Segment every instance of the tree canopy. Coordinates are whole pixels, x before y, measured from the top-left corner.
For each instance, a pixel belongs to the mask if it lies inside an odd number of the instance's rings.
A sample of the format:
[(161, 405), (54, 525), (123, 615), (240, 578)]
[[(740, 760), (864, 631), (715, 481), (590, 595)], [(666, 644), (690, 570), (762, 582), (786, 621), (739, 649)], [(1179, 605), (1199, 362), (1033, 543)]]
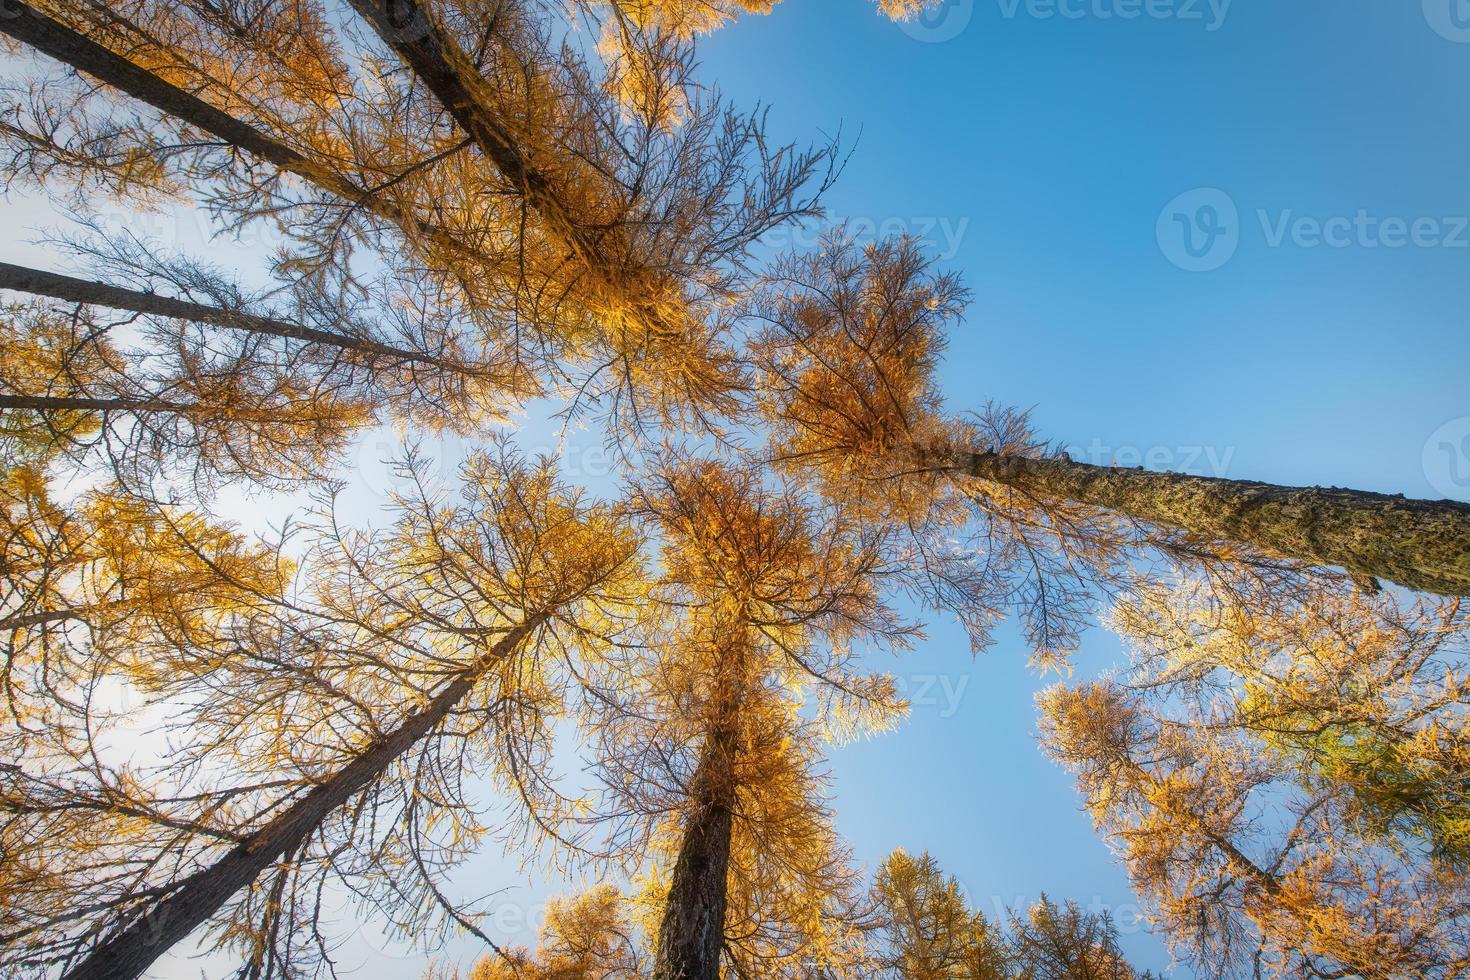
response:
[[(920, 649), (925, 615), (958, 617), (978, 653), (1014, 615), (1038, 668), (1065, 671), (1098, 614), (1130, 644), (1121, 674), (1052, 688), (1040, 700), (1043, 747), (1074, 773), (1087, 808), (1177, 955), (1209, 976), (1453, 977), (1470, 969), (1464, 911), (1469, 870), (1470, 505), (1088, 465), (1045, 441), (1025, 412), (940, 385), (948, 340), (974, 298), (911, 237), (866, 242), (830, 223), (816, 246), (770, 255), (768, 232), (817, 220), (849, 147), (840, 139), (776, 143), (761, 109), (731, 105), (697, 70), (697, 40), (774, 0), (7, 0), (0, 26), (19, 69), (0, 86), (4, 186), (76, 214), (34, 266), (0, 263), (0, 638), (0, 972), (83, 980), (138, 977), (182, 942), (227, 953), (250, 980), (334, 975), (333, 895), (425, 945), (467, 935), (488, 950), (471, 979), (848, 977), (1134, 980), (1114, 921), (1070, 899), (982, 911), (930, 855), (894, 851), (869, 874), (842, 837), (825, 761), (830, 750), (901, 726), (908, 710), (890, 666)], [(452, 877), (483, 848), (499, 847), (554, 878), (596, 874), (595, 887), (549, 906), (536, 949), (502, 945)], [(98, 216), (101, 208), (193, 209), (218, 236), (268, 228), (277, 247), (228, 268)], [(517, 420), (541, 411), (564, 432), (587, 424), (613, 448), (613, 486), (598, 496), (517, 445)], [(342, 504), (344, 463), (362, 438), (387, 426), (404, 443), (385, 520), (374, 524)], [(219, 502), (226, 489), (292, 500), (297, 517), (279, 528), (248, 526)], [(417, 446), (441, 433), (474, 446), (451, 480)], [(888, 18), (920, 16), (929, 0), (879, 0)]]

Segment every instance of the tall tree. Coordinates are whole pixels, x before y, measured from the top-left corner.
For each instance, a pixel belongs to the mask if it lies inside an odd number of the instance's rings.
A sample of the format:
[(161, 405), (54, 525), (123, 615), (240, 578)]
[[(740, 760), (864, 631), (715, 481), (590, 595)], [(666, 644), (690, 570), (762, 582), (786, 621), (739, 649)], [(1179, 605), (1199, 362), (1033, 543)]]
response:
[(606, 506), (586, 503), (558, 483), (548, 464), (525, 465), (506, 454), (470, 462), (460, 507), (427, 490), (403, 501), (393, 530), (367, 537), (323, 528), (325, 536), (304, 567), (312, 585), (306, 594), (262, 593), (244, 610), (181, 636), (145, 631), (134, 639), (134, 685), (161, 706), (184, 714), (162, 724), (192, 737), (171, 749), (164, 770), (151, 774), (111, 764), (96, 731), (95, 695), (79, 699), (87, 724), (51, 728), (52, 748), (6, 773), (7, 902), (4, 908), (5, 964), (59, 966), (66, 977), (133, 977), (199, 926), (212, 925), (211, 944), (236, 948), (259, 974), (293, 975), (331, 957), (319, 930), (323, 887), (337, 880), (400, 926), (416, 933), (444, 919), (473, 929), (473, 912), (444, 897), (442, 875), (486, 835), (463, 777), (479, 772), (519, 805), (511, 813), (517, 832), (536, 839), (555, 833), (574, 810), (546, 772), (556, 718), (567, 713), (575, 657), (596, 658), (634, 613), (642, 585), (636, 535)]
[(1125, 859), (1136, 884), (1177, 949), (1206, 976), (1229, 976), (1256, 968), (1291, 976), (1454, 977), (1470, 966), (1470, 934), (1465, 925), (1466, 658), (1470, 626), (1456, 601), (1403, 607), (1392, 599), (1330, 594), (1270, 610), (1224, 606), (1193, 582), (1122, 604), (1114, 619), (1135, 650), (1134, 668), (1126, 682), (1053, 689), (1042, 698), (1047, 749), (1074, 771), (1098, 826)]
[[(0, 402), (10, 428), (46, 434), (81, 458), (96, 445), (118, 473), (154, 469), (193, 471), (204, 478), (243, 476), (266, 482), (318, 477), (327, 472), (352, 437), (369, 425), (391, 422), (471, 434), (504, 415), (512, 405), (542, 390), (509, 353), (470, 343), (455, 330), (454, 311), (423, 302), (412, 285), (393, 278), (373, 284), (334, 282), (320, 275), (268, 294), (247, 292), (221, 273), (197, 263), (158, 256), (136, 238), (90, 236), (68, 244), (91, 260), (104, 280), (87, 280), (9, 265), (0, 266), (0, 287), (59, 299), (12, 305), (5, 329), (12, 349), (0, 369)], [(108, 280), (147, 286), (137, 290)]]
[(997, 929), (979, 912), (970, 908), (956, 879), (944, 875), (937, 862), (926, 852), (914, 858), (899, 848), (886, 857), (877, 870), (872, 890), (874, 908), (875, 964), (883, 975), (906, 980), (999, 980), (1010, 977), (1006, 949)]
[(763, 326), (756, 349), (764, 420), (771, 426), (772, 451), (779, 464), (812, 475), (831, 495), (868, 497), (899, 518), (957, 495), (1018, 540), (1047, 536), (1052, 551), (1081, 543), (1115, 544), (1146, 529), (1142, 543), (1156, 545), (1172, 535), (1177, 550), (1250, 551), (1314, 565), (1342, 567), (1367, 587), (1378, 577), (1417, 590), (1458, 596), (1470, 591), (1470, 504), (1411, 500), (1352, 490), (1288, 487), (1094, 465), (1073, 460), (1035, 440), (1022, 416), (991, 410), (979, 426), (950, 419), (942, 410), (935, 373), (948, 326), (958, 319), (968, 297), (955, 275), (934, 273), (915, 242), (902, 239), (861, 247), (838, 231), (816, 253), (791, 258), (772, 274), (768, 292), (750, 311)]
[[(439, 12), (408, 5), (412, 33), (373, 19), (390, 46), (424, 41), (414, 70), (431, 74), (430, 90), (378, 58), (362, 59), (363, 79), (345, 70), (332, 75), (330, 100), (302, 98), (302, 93), (326, 85), (316, 74), (268, 60), (264, 85), (230, 87), (245, 76), (233, 47), (217, 40), (256, 33), (245, 8), (162, 5), (136, 0), (120, 7), (91, 4), (48, 15), (23, 5), (5, 31), (149, 103), (169, 118), (187, 122), (301, 177), (349, 205), (298, 199), (274, 179), (238, 179), (228, 165), (202, 171), (225, 196), (214, 205), (237, 221), (294, 214), (307, 257), (365, 237), (349, 221), (363, 207), (409, 238), (415, 270), (428, 270), (485, 322), (543, 347), (580, 403), (599, 400), (626, 428), (679, 419), (711, 425), (744, 384), (719, 311), (747, 276), (747, 251), (769, 228), (813, 212), (814, 198), (805, 186), (821, 174), (830, 154), (767, 147), (759, 120), (732, 112), (716, 99), (694, 99), (676, 126), (666, 125), (659, 99), (630, 107), (602, 89), (583, 60), (553, 44), (546, 19), (535, 3), (504, 2), (491, 11), (458, 4)], [(76, 156), (44, 138), (49, 127), (38, 123), (21, 146), (43, 158)], [(659, 63), (659, 78), (683, 79), (688, 61), (675, 50)], [(459, 244), (457, 251), (415, 226), (423, 213)], [(289, 167), (279, 151), (254, 145), (263, 139), (312, 163)], [(328, 49), (314, 61), (331, 61), (330, 30), (313, 42)], [(313, 167), (348, 172), (339, 179), (317, 179)], [(457, 120), (484, 154), (463, 153), (467, 137)], [(395, 201), (392, 215), (373, 203)]]
[(817, 767), (824, 737), (843, 738), (891, 725), (902, 710), (890, 677), (859, 672), (855, 644), (902, 645), (913, 631), (882, 602), (883, 551), (863, 524), (815, 507), (799, 495), (761, 487), (759, 475), (706, 460), (674, 460), (643, 481), (636, 500), (663, 540), (663, 571), (657, 597), (662, 614), (641, 650), (600, 687), (610, 692), (595, 744), (617, 846), (643, 884), (641, 920), (653, 943), (654, 977), (699, 980), (720, 976), (721, 964), (742, 975), (800, 976), (805, 969), (843, 964), (858, 951), (856, 873), (833, 828)]
[[(487, 956), (476, 962), (465, 980), (635, 980), (646, 975), (644, 960), (632, 923), (628, 920), (624, 897), (614, 885), (602, 884), (574, 897), (553, 899), (548, 905), (540, 933), (540, 940), (535, 954), (520, 948)], [(436, 975), (432, 970), (424, 980), (433, 980)]]
[(1149, 980), (1151, 974), (1139, 974), (1129, 965), (1118, 946), (1118, 930), (1106, 912), (1088, 912), (1070, 900), (1061, 906), (1044, 896), (1023, 911), (1011, 910), (1004, 925), (990, 923), (982, 913), (969, 907), (956, 879), (946, 876), (928, 853), (913, 858), (900, 849), (890, 854), (878, 868), (872, 893), (875, 963), (885, 976), (901, 980), (1112, 980)]

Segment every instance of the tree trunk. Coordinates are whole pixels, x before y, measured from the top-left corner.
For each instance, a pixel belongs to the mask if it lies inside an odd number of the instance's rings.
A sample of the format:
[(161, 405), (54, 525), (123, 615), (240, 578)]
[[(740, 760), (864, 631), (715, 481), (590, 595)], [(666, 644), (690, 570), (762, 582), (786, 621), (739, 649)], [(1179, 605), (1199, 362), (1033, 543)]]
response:
[(577, 259), (585, 273), (620, 300), (625, 310), (654, 335), (679, 335), (682, 331), (645, 295), (639, 295), (645, 289), (639, 269), (629, 268), (616, 247), (612, 252), (564, 202), (558, 192), (517, 141), (514, 131), (497, 113), (486, 82), (466, 53), (435, 24), (428, 11), (415, 0), (349, 0), (354, 9), (373, 26), (384, 42), (405, 62), (499, 171), (520, 191), (527, 205), (541, 220), (541, 229)]
[(0, 31), (163, 112), (267, 161), (408, 230), (412, 228), (437, 243), (460, 252), (469, 251), (444, 229), (424, 222), (281, 143), (252, 126), (220, 110), (192, 94), (169, 83), (64, 24), (49, 17), (20, 0), (4, 0), (0, 10)]
[(84, 619), (83, 613), (75, 609), (56, 610), (11, 616), (0, 620), (0, 630), (15, 630), (30, 629), (37, 626), (42, 626), (57, 622)]
[(130, 923), (97, 945), (86, 958), (64, 975), (65, 980), (131, 980), (141, 975), (163, 953), (213, 916), (237, 891), (250, 885), (263, 871), (299, 848), (333, 810), (347, 802), (431, 731), (466, 696), (484, 671), (516, 648), (549, 614), (541, 613), (507, 634), (473, 667), (459, 675), (418, 712), (385, 737), (211, 865), (195, 873), (143, 911), (130, 914)]
[(8, 409), (43, 412), (50, 411), (85, 411), (146, 413), (144, 412), (187, 414), (196, 409), (195, 405), (156, 399), (109, 398), (23, 395), (0, 395), (0, 410)]
[(696, 804), (685, 831), (658, 935), (653, 980), (718, 980), (723, 942), (735, 794), (732, 770), (737, 749), (733, 728), (715, 729), (704, 744), (692, 786)]
[(1128, 517), (1216, 539), (1225, 539), (1312, 564), (1342, 567), (1358, 579), (1384, 579), (1413, 590), (1455, 596), (1470, 596), (1470, 504), (1448, 501), (1426, 501), (1346, 489), (1311, 487), (1303, 488), (1093, 465), (1064, 458), (1034, 458), (987, 453), (945, 451), (939, 455), (939, 469), (986, 480), (1041, 498), (1064, 499), (1109, 510)]
[(537, 213), (549, 231), (595, 275), (608, 281), (614, 280), (595, 243), (558, 196), (546, 177), (530, 163), (509, 126), (496, 114), (488, 87), (470, 58), (433, 21), (428, 12), (414, 0), (349, 0), (353, 8), (369, 22), (385, 43), (404, 61), (498, 170), (520, 191), (530, 208)]
[(205, 323), (229, 329), (299, 340), (404, 362), (421, 362), (464, 373), (465, 367), (446, 364), (442, 359), (412, 351), (403, 350), (368, 339), (333, 333), (299, 324), (155, 294), (0, 262), (0, 288), (46, 296), (69, 302), (104, 306), (115, 309)]

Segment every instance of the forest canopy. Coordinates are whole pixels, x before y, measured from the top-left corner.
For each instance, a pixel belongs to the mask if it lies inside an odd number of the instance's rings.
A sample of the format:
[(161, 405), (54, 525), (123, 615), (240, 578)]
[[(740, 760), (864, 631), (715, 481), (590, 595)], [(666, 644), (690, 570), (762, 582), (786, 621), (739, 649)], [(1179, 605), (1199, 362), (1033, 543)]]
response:
[[(864, 241), (823, 209), (853, 147), (840, 137), (781, 143), (762, 108), (730, 103), (698, 67), (702, 38), (776, 6), (766, 0), (5, 0), (0, 19), (10, 64), (0, 97), (5, 188), (73, 214), (31, 266), (0, 263), (0, 503), (4, 572), (0, 590), (0, 974), (85, 980), (142, 977), (172, 951), (220, 953), (242, 979), (336, 975), (339, 897), (425, 949), (470, 941), (475, 961), (434, 966), (438, 978), (839, 978), (1134, 980), (1116, 921), (1072, 896), (985, 909), (915, 840), (866, 869), (840, 831), (828, 760), (902, 727), (909, 710), (894, 667), (924, 655), (926, 621), (956, 619), (978, 656), (1014, 620), (1038, 672), (1070, 673), (1085, 630), (1100, 622), (1125, 639), (1128, 659), (1109, 676), (1060, 681), (1038, 699), (1041, 747), (1074, 775), (1081, 800), (1175, 957), (1202, 976), (1448, 977), (1470, 971), (1470, 617), (1470, 505), (1334, 488), (1289, 486), (1083, 463), (1039, 433), (1028, 412), (940, 382), (951, 337), (975, 301), (962, 270), (945, 267), (913, 236)], [(503, 943), (457, 877), (492, 849), (567, 888), (547, 909), (535, 947)], [(220, 237), (266, 228), (275, 248), (235, 267), (101, 218), (103, 211), (190, 210)], [(613, 473), (592, 487), (521, 437), (531, 418), (602, 441)], [(387, 506), (367, 518), (352, 506), (345, 476), (363, 441), (389, 431), (398, 447)], [(229, 502), (243, 495), (291, 509), (290, 522), (264, 527)], [(820, 228), (812, 246), (772, 252), (773, 230)], [(472, 447), (456, 469), (422, 448), (445, 437)], [(879, 15), (911, 20), (934, 2), (880, 0)]]

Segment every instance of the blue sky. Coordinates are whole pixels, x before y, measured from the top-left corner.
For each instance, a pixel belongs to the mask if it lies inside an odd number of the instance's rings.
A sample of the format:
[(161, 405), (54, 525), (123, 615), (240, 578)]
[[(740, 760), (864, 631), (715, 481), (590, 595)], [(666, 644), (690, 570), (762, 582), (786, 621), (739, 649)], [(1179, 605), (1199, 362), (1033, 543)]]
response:
[[(1289, 483), (1319, 483), (1470, 501), (1470, 190), (1470, 111), (1470, 4), (1462, 0), (1151, 0), (949, 0), (938, 14), (905, 29), (876, 16), (867, 0), (786, 0), (772, 16), (747, 18), (702, 45), (703, 76), (739, 104), (770, 103), (774, 134), (799, 141), (838, 129), (861, 140), (827, 206), (858, 229), (907, 229), (926, 236), (946, 265), (963, 270), (976, 299), (955, 337), (942, 375), (953, 408), (979, 407), (989, 400), (1031, 408), (1040, 431), (1084, 459)], [(932, 851), (986, 913), (1046, 893), (1115, 911), (1134, 961), (1159, 970), (1169, 963), (1161, 942), (1140, 929), (1126, 878), (1094, 835), (1067, 778), (1037, 751), (1033, 694), (1048, 682), (1027, 672), (1025, 647), (1011, 630), (976, 660), (952, 624), (933, 621), (929, 640), (897, 668), (916, 701), (913, 720), (897, 734), (836, 751), (831, 762), (839, 825), (867, 864), (895, 846)], [(509, 885), (491, 929), (511, 941), (531, 942), (537, 907), (560, 883), (530, 884), (515, 862), (489, 852), (464, 872), (466, 895)], [(416, 976), (426, 956), (346, 928), (343, 963), (372, 978)], [(43, 264), (24, 242), (45, 211), (17, 201), (0, 258)], [(1095, 630), (1078, 657), (1079, 673), (1096, 673), (1118, 660), (1117, 642)], [(171, 958), (157, 977), (221, 976), (214, 962)], [(372, 490), (375, 450), (368, 445), (355, 479)], [(456, 942), (450, 956), (468, 957), (473, 947)]]

